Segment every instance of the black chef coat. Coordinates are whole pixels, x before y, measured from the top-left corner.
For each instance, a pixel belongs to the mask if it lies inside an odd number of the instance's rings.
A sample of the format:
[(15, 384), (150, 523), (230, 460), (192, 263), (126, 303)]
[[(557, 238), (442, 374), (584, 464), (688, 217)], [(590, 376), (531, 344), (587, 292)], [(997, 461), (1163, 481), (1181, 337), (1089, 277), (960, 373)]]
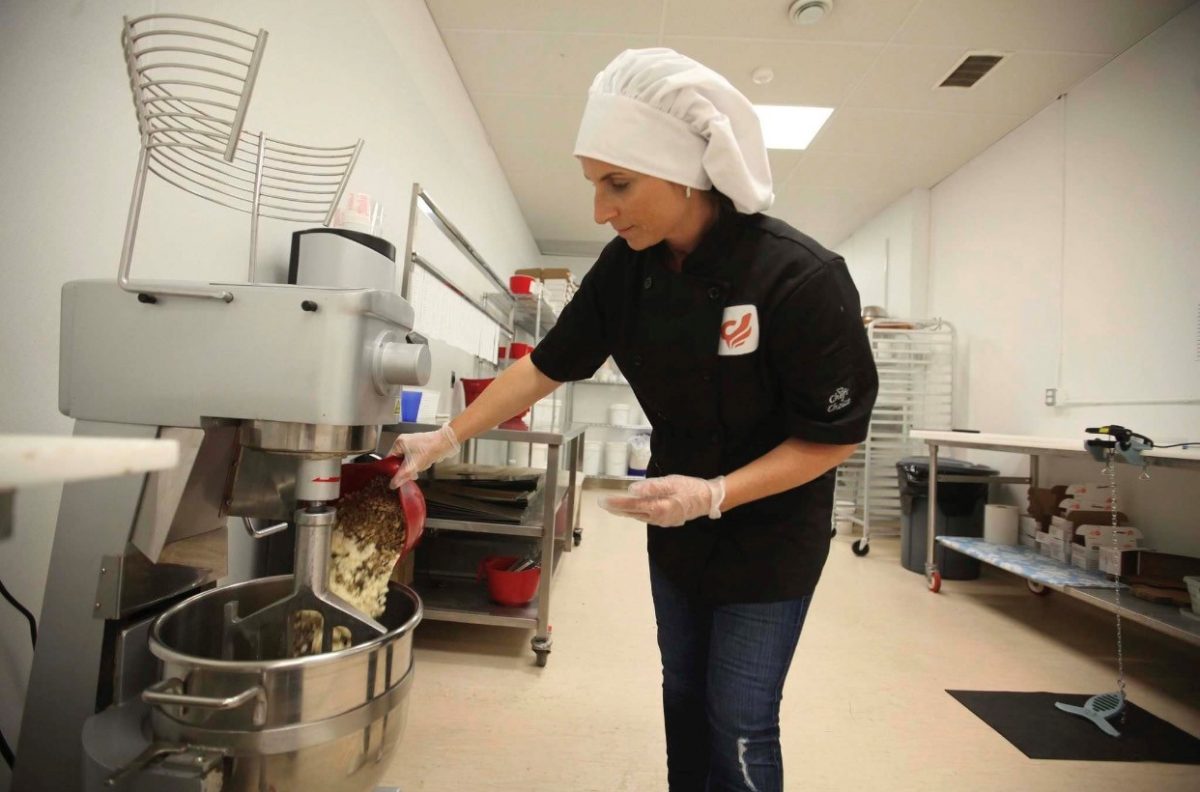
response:
[[(650, 476), (678, 474), (708, 478), (729, 473), (757, 459), (791, 437), (823, 444), (852, 444), (864, 441), (879, 381), (860, 316), (859, 297), (843, 260), (782, 221), (761, 214), (743, 215), (724, 205), (716, 221), (676, 273), (667, 266), (670, 255), (665, 243), (636, 253), (619, 237), (608, 244), (559, 319), (532, 354), (532, 362), (545, 375), (560, 382), (589, 378), (610, 354), (626, 376), (652, 427)], [(831, 470), (810, 483), (734, 508), (715, 521), (702, 517), (675, 528), (648, 526), (650, 560), (682, 590), (715, 604), (777, 601), (811, 594), (829, 551), (834, 474)]]

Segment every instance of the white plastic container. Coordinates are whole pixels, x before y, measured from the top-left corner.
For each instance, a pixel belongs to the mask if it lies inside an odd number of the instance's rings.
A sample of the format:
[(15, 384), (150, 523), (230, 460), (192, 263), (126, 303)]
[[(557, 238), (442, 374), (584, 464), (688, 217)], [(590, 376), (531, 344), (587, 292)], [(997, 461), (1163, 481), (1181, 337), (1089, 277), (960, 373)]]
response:
[(626, 476), (628, 469), (628, 444), (624, 441), (610, 441), (605, 444), (605, 474), (611, 476)]
[(615, 425), (629, 425), (630, 419), (630, 405), (625, 403), (615, 403), (608, 406), (608, 423)]
[(603, 463), (604, 445), (603, 441), (585, 441), (584, 445), (583, 464), (583, 473), (586, 475), (599, 475), (604, 467)]

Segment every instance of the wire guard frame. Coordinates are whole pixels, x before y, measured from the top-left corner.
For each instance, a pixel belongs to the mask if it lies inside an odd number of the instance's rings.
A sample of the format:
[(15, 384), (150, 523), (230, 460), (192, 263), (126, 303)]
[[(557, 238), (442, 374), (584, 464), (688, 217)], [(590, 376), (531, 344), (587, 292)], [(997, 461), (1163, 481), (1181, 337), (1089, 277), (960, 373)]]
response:
[(208, 286), (130, 280), (129, 271), (147, 173), (193, 195), (252, 216), (248, 281), (255, 281), (258, 221), (261, 216), (292, 222), (330, 224), (364, 142), (338, 147), (319, 147), (287, 142), (242, 128), (268, 36), (264, 29), (255, 33), (218, 21), (188, 15), (158, 14), (125, 19), (121, 39), (138, 125), (141, 147), (118, 276), (119, 285), (127, 291), (156, 295), (200, 296), (232, 301), (230, 291)]

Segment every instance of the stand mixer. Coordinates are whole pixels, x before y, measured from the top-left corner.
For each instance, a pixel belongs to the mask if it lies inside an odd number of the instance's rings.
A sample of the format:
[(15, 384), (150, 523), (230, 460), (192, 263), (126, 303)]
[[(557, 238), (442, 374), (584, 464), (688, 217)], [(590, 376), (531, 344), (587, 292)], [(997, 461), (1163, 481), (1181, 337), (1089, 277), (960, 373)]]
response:
[[(328, 223), (362, 144), (330, 150), (282, 143), (240, 128), (267, 36), (195, 17), (161, 15), (125, 20), (123, 39), (143, 144), (117, 280), (69, 281), (62, 290), (59, 406), (81, 436), (173, 438), (181, 444), (181, 464), (175, 470), (64, 486), (41, 624), (22, 724), (13, 788), (25, 792), (104, 789), (204, 792), (239, 790), (362, 790), (372, 788), (403, 729), (406, 695), (412, 680), (411, 634), (421, 617), (421, 601), (410, 588), (394, 585), (378, 620), (360, 612), (328, 590), (330, 537), (344, 456), (376, 450), (380, 425), (397, 421), (400, 385), (425, 385), (431, 369), (428, 348), (412, 334), (413, 308), (394, 292), (375, 289), (246, 283), (154, 282), (130, 278), (130, 261), (147, 173), (251, 215), (251, 282), (259, 214)], [(295, 524), (295, 573), (213, 588), (227, 572), (226, 520), (238, 516), (256, 538)], [(230, 60), (242, 64), (237, 85), (216, 87), (221, 102), (200, 100), (201, 78), (182, 79), (172, 71), (188, 67), (210, 80), (213, 68), (196, 65), (198, 51), (227, 45), (239, 56), (220, 55), (222, 80), (230, 79)], [(299, 614), (316, 614), (319, 653), (297, 658), (292, 650)], [(349, 648), (334, 651), (337, 638), (348, 639)]]

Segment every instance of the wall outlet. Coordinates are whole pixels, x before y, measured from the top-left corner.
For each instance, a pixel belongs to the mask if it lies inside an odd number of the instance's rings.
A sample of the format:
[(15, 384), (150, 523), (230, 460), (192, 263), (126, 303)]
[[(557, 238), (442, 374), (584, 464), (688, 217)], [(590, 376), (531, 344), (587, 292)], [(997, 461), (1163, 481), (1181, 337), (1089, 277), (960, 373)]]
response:
[(1057, 402), (1057, 388), (1046, 388), (1044, 395), (1044, 404), (1047, 406), (1056, 406)]

